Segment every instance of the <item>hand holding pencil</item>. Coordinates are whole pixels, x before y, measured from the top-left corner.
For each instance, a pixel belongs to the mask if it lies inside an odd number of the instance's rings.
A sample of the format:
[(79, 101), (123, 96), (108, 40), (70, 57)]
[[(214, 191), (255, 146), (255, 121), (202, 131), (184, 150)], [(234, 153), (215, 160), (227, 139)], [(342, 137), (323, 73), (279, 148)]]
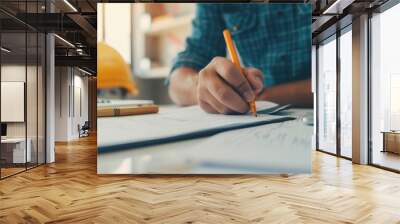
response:
[(202, 109), (210, 113), (234, 114), (237, 113), (246, 113), (250, 110), (255, 115), (256, 110), (255, 105), (255, 99), (258, 94), (262, 92), (263, 88), (263, 76), (261, 71), (255, 68), (242, 68), (238, 59), (236, 51), (235, 50), (235, 57), (231, 51), (229, 45), (233, 46), (232, 39), (230, 44), (227, 43), (228, 51), (230, 52), (233, 62), (223, 57), (216, 57), (204, 68), (199, 73), (197, 89), (197, 100)]
[[(244, 72), (240, 63), (239, 57), (238, 56), (232, 39), (229, 30), (225, 29), (223, 33), (226, 44), (227, 46), (229, 54), (230, 53), (232, 61), (238, 69), (243, 76), (244, 74)], [(249, 102), (249, 104), (250, 110), (253, 115), (253, 116), (257, 116), (255, 98)]]

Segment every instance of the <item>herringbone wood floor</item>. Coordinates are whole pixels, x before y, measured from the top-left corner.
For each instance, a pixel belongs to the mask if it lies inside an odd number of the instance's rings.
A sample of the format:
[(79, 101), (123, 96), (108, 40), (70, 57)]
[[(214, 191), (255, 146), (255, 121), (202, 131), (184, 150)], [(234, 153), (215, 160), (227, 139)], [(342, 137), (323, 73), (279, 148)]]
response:
[(318, 152), (313, 153), (313, 175), (275, 176), (251, 176), (247, 175), (223, 176), (96, 176), (96, 139), (92, 137), (68, 144), (57, 144), (56, 163), (40, 167), (7, 179), (0, 181), (0, 223), (168, 223), (400, 223), (400, 175), (368, 166), (353, 165), (348, 161)]

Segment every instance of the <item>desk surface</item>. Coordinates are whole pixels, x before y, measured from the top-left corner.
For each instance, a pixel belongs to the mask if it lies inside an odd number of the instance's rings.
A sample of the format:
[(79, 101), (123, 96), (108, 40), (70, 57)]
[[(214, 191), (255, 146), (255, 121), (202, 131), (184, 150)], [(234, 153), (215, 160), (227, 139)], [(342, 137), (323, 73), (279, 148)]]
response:
[(381, 133), (386, 134), (399, 134), (400, 136), (400, 131), (381, 131)]
[[(286, 112), (289, 116), (294, 116), (298, 119), (295, 120), (226, 132), (208, 137), (164, 144), (110, 153), (98, 154), (97, 165), (99, 174), (136, 174), (153, 173), (176, 174), (203, 174), (216, 173), (220, 174), (247, 173), (299, 173), (310, 172), (311, 168), (311, 144), (312, 126), (307, 126), (302, 120), (305, 116), (310, 117), (313, 113), (311, 109), (291, 109)], [(258, 141), (257, 136), (272, 133), (284, 133), (286, 136), (276, 136), (280, 138), (294, 139), (294, 143), (290, 140), (280, 143), (278, 138), (262, 140), (263, 147), (259, 147), (249, 144), (247, 145), (242, 142), (242, 148), (234, 150), (236, 142), (229, 147), (212, 147), (221, 143), (221, 139), (232, 140), (237, 140), (243, 131), (254, 133), (254, 139), (247, 139), (252, 143)], [(159, 108), (164, 110), (177, 109), (169, 106)], [(111, 135), (113, 130), (108, 130)]]
[[(1, 141), (1, 143), (17, 143), (24, 142), (25, 140), (25, 138), (2, 138)], [(29, 141), (29, 137), (27, 140)]]

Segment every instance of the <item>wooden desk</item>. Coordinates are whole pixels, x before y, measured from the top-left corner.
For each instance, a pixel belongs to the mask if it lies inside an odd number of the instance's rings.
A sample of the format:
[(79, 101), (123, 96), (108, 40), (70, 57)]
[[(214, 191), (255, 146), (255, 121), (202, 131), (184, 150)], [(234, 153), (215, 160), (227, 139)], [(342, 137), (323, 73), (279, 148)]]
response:
[(383, 152), (390, 152), (398, 154), (400, 154), (400, 131), (385, 131), (381, 132), (383, 135)]
[[(1, 154), (2, 158), (1, 159), (6, 161), (3, 163), (10, 164), (25, 164), (25, 162), (30, 162), (31, 160), (31, 145), (32, 143), (30, 138), (24, 139), (26, 138), (7, 138), (5, 139), (1, 139), (1, 147), (2, 152)], [(27, 145), (26, 150), (25, 152), (25, 145)], [(25, 140), (26, 140), (28, 144), (25, 144)]]

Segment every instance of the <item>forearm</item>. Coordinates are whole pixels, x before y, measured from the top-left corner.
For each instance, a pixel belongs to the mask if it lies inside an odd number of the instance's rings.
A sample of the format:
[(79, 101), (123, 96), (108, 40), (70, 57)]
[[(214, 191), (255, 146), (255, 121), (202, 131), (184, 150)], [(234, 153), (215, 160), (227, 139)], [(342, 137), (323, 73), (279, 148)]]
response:
[(191, 68), (186, 67), (177, 68), (171, 75), (169, 87), (169, 94), (173, 102), (178, 105), (183, 106), (187, 106), (197, 104), (197, 88), (198, 72)]
[(258, 97), (259, 100), (265, 100), (274, 102), (282, 105), (287, 104), (291, 104), (298, 107), (313, 107), (313, 96), (311, 90), (311, 80), (299, 80), (301, 81), (296, 81), (288, 83), (282, 84), (264, 89), (264, 90)]

